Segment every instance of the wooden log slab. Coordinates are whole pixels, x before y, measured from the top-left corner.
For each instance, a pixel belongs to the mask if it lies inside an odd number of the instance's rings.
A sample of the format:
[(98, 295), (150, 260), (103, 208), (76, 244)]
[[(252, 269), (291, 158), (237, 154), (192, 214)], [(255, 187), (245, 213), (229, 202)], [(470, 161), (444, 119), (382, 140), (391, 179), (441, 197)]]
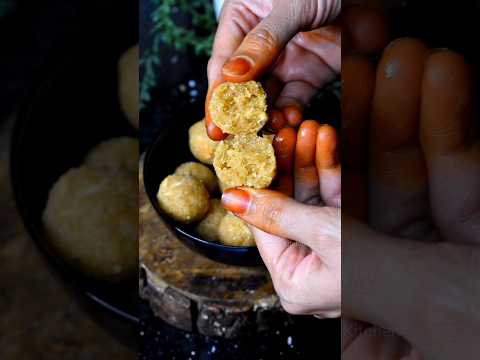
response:
[(166, 225), (156, 212), (146, 193), (143, 181), (143, 169), (141, 160), (139, 175), (139, 219), (140, 225), (139, 236), (140, 282), (139, 286), (140, 296), (148, 301), (155, 315), (175, 327), (209, 336), (217, 336), (231, 338), (269, 329), (286, 320), (287, 316), (282, 310), (268, 273), (265, 267), (243, 267), (224, 264), (213, 261), (195, 252), (182, 243)]

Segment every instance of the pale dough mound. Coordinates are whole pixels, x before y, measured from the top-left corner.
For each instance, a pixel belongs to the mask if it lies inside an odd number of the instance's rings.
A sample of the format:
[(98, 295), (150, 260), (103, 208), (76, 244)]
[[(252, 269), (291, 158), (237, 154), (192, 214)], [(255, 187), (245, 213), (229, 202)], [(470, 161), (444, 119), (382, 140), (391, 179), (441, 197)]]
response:
[(210, 207), (208, 212), (205, 218), (197, 225), (196, 229), (200, 236), (201, 236), (206, 240), (217, 242), (220, 240), (219, 233), (219, 229), (220, 223), (227, 213), (225, 209), (222, 206), (220, 200), (216, 199), (212, 199), (210, 202)]
[(139, 155), (139, 143), (137, 139), (129, 137), (119, 137), (107, 140), (94, 147), (86, 156), (84, 164), (93, 168), (109, 171), (124, 171), (136, 174), (138, 173)]
[(215, 175), (211, 169), (204, 165), (199, 163), (193, 162), (186, 162), (181, 165), (175, 170), (174, 174), (179, 175), (186, 176), (190, 176), (200, 181), (207, 189), (210, 193), (214, 192), (217, 188), (217, 179)]
[(169, 175), (161, 182), (157, 196), (160, 207), (170, 216), (176, 220), (185, 223), (190, 223), (202, 219), (207, 212), (209, 207), (209, 194), (204, 185), (199, 181), (194, 178), (189, 176), (173, 175)]
[(139, 46), (137, 45), (127, 50), (120, 58), (118, 64), (118, 73), (119, 99), (122, 110), (132, 125), (137, 129), (139, 128)]
[(250, 81), (245, 83), (224, 83), (220, 85), (214, 90), (209, 105), (209, 109), (212, 120), (224, 133), (235, 135), (246, 134), (255, 134), (265, 125), (268, 120), (266, 94), (260, 83), (254, 81)]
[(221, 244), (232, 246), (255, 246), (254, 237), (247, 225), (243, 220), (228, 212), (224, 217), (220, 223), (218, 231)]
[(210, 165), (213, 163), (213, 159), (216, 147), (218, 146), (218, 142), (211, 140), (208, 136), (206, 130), (204, 120), (194, 123), (189, 129), (189, 144), (190, 150), (194, 157), (198, 160), (202, 162)]
[(120, 280), (136, 273), (138, 269), (138, 189), (136, 177), (126, 174), (122, 176), (113, 176), (101, 170), (83, 167), (68, 170), (54, 185), (50, 191), (43, 219), (44, 228), (54, 250), (60, 254), (66, 261), (89, 275), (111, 281)]
[(217, 175), (224, 188), (243, 186), (251, 187), (259, 189), (266, 188), (270, 185), (276, 174), (276, 161), (273, 147), (269, 139), (264, 138), (253, 135), (240, 135), (228, 138), (220, 143), (216, 150), (213, 164)]

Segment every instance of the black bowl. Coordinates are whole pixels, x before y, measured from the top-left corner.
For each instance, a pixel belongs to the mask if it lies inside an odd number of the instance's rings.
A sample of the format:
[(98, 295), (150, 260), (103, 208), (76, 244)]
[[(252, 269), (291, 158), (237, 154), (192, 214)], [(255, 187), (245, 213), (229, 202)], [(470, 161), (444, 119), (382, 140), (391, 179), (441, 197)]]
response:
[[(160, 184), (163, 179), (174, 172), (177, 166), (188, 161), (197, 161), (190, 153), (188, 142), (188, 128), (192, 125), (194, 121), (183, 121), (184, 117), (180, 115), (173, 125), (161, 131), (157, 139), (148, 149), (145, 156), (144, 165), (144, 183), (147, 195), (157, 212), (184, 243), (194, 250), (213, 260), (233, 265), (250, 266), (254, 266), (262, 264), (262, 260), (256, 247), (242, 247), (228, 246), (213, 242), (204, 239), (196, 233), (194, 225), (186, 225), (178, 222), (162, 212), (157, 202), (156, 195)], [(186, 117), (197, 121), (201, 118), (199, 113), (198, 117), (192, 116)], [(222, 195), (218, 192), (215, 197), (219, 197)]]
[[(138, 319), (138, 280), (136, 274), (131, 280), (118, 284), (109, 284), (89, 278), (71, 267), (51, 249), (43, 231), (41, 219), (51, 185), (67, 170), (81, 163), (88, 150), (101, 141), (108, 138), (125, 135), (137, 136), (120, 110), (117, 93), (117, 61), (121, 53), (126, 48), (113, 50), (100, 44), (91, 44), (91, 52), (75, 52), (53, 65), (34, 90), (26, 99), (18, 114), (13, 134), (11, 150), (11, 166), (12, 184), (18, 209), (28, 232), (45, 255), (55, 274), (59, 275), (70, 290), (81, 295), (76, 298), (88, 299), (89, 308), (102, 309), (107, 311), (99, 316), (103, 318), (111, 318), (115, 326), (115, 335), (123, 336), (120, 332), (126, 329), (128, 340), (134, 345), (136, 341)], [(124, 329), (118, 330), (117, 322), (126, 325)]]

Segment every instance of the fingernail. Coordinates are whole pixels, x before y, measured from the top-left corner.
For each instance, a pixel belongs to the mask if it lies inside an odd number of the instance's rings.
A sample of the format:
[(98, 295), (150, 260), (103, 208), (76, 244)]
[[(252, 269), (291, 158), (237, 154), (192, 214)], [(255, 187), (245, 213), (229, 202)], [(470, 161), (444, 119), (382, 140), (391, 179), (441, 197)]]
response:
[(216, 141), (220, 141), (226, 138), (228, 136), (227, 135), (223, 133), (221, 129), (216, 126), (212, 121), (211, 121), (207, 123), (206, 127), (208, 136), (213, 140)]
[(330, 169), (336, 167), (339, 163), (338, 159), (337, 146), (337, 137), (335, 129), (328, 125), (321, 125), (318, 131), (317, 140), (317, 166), (321, 169)]
[(249, 206), (250, 200), (250, 194), (243, 190), (236, 188), (226, 189), (222, 196), (222, 203), (223, 207), (235, 214), (241, 215), (247, 212)]
[(239, 58), (235, 58), (231, 59), (225, 63), (222, 69), (224, 75), (231, 76), (242, 76), (246, 74), (250, 71), (251, 67), (251, 62), (246, 59), (242, 57), (237, 57)]
[(286, 120), (282, 112), (278, 110), (272, 109), (274, 110), (270, 110), (269, 115), (269, 119), (268, 123), (270, 127), (274, 130), (279, 130), (283, 128), (286, 124)]
[(294, 105), (290, 105), (283, 108), (283, 114), (289, 126), (294, 127), (298, 127), (301, 123), (303, 119), (303, 116), (301, 111), (298, 107)]

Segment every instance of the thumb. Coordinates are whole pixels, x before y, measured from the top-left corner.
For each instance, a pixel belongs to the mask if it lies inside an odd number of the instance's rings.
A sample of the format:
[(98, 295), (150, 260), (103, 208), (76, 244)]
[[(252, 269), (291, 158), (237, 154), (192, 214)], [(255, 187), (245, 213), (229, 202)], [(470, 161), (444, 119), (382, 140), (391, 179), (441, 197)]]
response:
[(285, 46), (299, 31), (310, 30), (327, 22), (338, 14), (340, 1), (334, 0), (323, 1), (313, 0), (301, 1), (281, 0), (274, 3), (273, 10), (253, 30), (248, 33), (240, 45), (223, 67), (222, 72), (226, 81), (237, 82), (243, 82), (259, 78), (266, 70), (272, 66)]
[(319, 254), (328, 255), (332, 240), (338, 243), (340, 235), (340, 209), (327, 207), (319, 207), (300, 203), (279, 192), (268, 190), (259, 190), (244, 188), (233, 188), (225, 191), (222, 196), (222, 204), (225, 208), (252, 225), (270, 234), (299, 242), (306, 245)]

